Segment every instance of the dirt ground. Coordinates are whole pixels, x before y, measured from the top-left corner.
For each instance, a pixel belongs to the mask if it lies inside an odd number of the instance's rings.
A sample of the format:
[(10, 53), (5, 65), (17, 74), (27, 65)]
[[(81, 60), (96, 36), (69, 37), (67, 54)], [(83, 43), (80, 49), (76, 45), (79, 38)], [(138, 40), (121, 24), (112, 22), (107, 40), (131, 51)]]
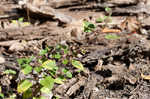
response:
[[(6, 0), (0, 0), (0, 84), (1, 88), (0, 93), (3, 93), (5, 97), (4, 99), (23, 99), (23, 95), (17, 92), (17, 86), (23, 77), (20, 75), (21, 69), (17, 63), (17, 59), (24, 57), (29, 57), (33, 55), (38, 56), (39, 51), (47, 46), (55, 46), (58, 44), (65, 44), (69, 46), (71, 50), (75, 51), (79, 53), (75, 59), (79, 60), (83, 65), (87, 72), (76, 72), (78, 71), (70, 66), (66, 67), (72, 72), (73, 76), (71, 79), (66, 80), (64, 84), (56, 84), (52, 90), (52, 96), (45, 99), (58, 99), (54, 96), (59, 96), (59, 99), (149, 99), (150, 95), (150, 34), (150, 18), (149, 7), (150, 3), (149, 0), (79, 0), (60, 0), (59, 2), (56, 0), (49, 0), (48, 7), (46, 8), (42, 8), (44, 5), (41, 4), (42, 0), (36, 0), (22, 6), (18, 4), (18, 1)], [(111, 22), (101, 23), (96, 23), (95, 20), (100, 17), (103, 17), (109, 13), (105, 13), (105, 7), (108, 7), (112, 9), (111, 16)], [(96, 27), (93, 31), (88, 33), (83, 31), (83, 21), (85, 20), (89, 21), (96, 25)], [(3, 71), (7, 70), (8, 68), (17, 72), (15, 75), (4, 74)], [(17, 20), (21, 17), (24, 17), (24, 22), (30, 22), (27, 26), (21, 21), (14, 21), (18, 23), (13, 23), (12, 20)], [(120, 38), (114, 39), (107, 39), (107, 35), (116, 35)], [(10, 94), (16, 94), (16, 98), (10, 98)], [(81, 53), (82, 49), (86, 53)], [(33, 99), (32, 97), (30, 98), (24, 98), (27, 99)], [(58, 60), (56, 64), (60, 64)], [(38, 63), (34, 63), (35, 66)], [(26, 75), (25, 78), (29, 78)], [(40, 6), (42, 6), (39, 11)], [(48, 9), (47, 11), (44, 9)]]

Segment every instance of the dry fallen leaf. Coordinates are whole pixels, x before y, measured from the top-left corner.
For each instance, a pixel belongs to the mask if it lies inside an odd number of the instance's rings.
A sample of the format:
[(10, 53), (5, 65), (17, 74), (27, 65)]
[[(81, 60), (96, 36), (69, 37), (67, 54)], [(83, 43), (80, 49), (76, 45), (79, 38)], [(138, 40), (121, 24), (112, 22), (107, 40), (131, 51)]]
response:
[(104, 33), (121, 33), (121, 30), (117, 29), (113, 29), (105, 28), (101, 31)]

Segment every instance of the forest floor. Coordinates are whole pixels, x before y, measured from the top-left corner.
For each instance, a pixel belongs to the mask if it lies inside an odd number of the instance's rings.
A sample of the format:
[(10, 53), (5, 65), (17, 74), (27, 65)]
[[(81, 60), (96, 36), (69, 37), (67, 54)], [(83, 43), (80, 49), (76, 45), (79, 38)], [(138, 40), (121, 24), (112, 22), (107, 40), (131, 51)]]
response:
[(34, 0), (31, 2), (25, 3), (21, 5), (22, 2), (17, 2), (9, 0), (0, 0), (0, 75), (0, 99), (149, 99), (150, 95), (150, 13), (148, 12), (150, 9), (150, 1), (146, 0), (137, 1), (139, 0), (99, 0), (59, 0), (61, 1), (54, 0), (50, 0), (46, 2), (43, 0)]

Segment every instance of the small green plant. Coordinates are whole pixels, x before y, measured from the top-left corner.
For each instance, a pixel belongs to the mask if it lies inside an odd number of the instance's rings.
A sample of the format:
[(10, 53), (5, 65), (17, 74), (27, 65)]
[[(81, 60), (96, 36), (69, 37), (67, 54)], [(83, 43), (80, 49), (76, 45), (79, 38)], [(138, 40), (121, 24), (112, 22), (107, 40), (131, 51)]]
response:
[[(84, 68), (81, 62), (73, 59), (71, 58), (76, 54), (72, 54), (75, 53), (71, 51), (68, 46), (62, 45), (58, 45), (55, 47), (47, 47), (39, 52), (39, 56), (36, 57), (32, 56), (28, 58), (21, 58), (17, 60), (18, 63), (21, 69), (21, 71), (20, 72), (24, 74), (26, 76), (36, 75), (37, 76), (21, 79), (18, 85), (17, 90), (18, 93), (23, 95), (23, 99), (28, 99), (29, 97), (33, 97), (33, 99), (45, 99), (44, 98), (43, 96), (39, 96), (42, 93), (49, 94), (53, 88), (54, 86), (54, 84), (63, 84), (66, 79), (69, 79), (73, 77), (72, 72), (68, 69), (68, 66), (73, 66), (79, 70), (84, 72)], [(33, 89), (39, 92), (38, 93), (38, 94), (39, 98), (37, 98), (37, 95), (31, 93), (36, 93), (32, 91)], [(32, 64), (34, 63), (36, 62), (39, 64), (35, 66)], [(34, 89), (34, 86), (37, 86), (36, 89)], [(59, 66), (56, 65), (58, 65), (57, 63), (59, 62)], [(63, 66), (60, 66), (61, 65)]]
[(94, 24), (90, 22), (86, 21), (83, 22), (84, 32), (91, 32), (96, 28)]
[(10, 22), (21, 27), (28, 26), (31, 24), (28, 22), (24, 22), (24, 18), (22, 17), (17, 20), (13, 20)]
[(84, 68), (81, 62), (76, 60), (72, 60), (72, 65), (78, 69), (82, 71), (84, 70)]
[(103, 23), (104, 21), (105, 25), (106, 25), (106, 24), (111, 22), (112, 20), (111, 16), (112, 14), (112, 9), (108, 7), (105, 7), (105, 10), (106, 14), (109, 14), (107, 15), (106, 15), (102, 18), (103, 17), (100, 17), (97, 19), (96, 20), (97, 23)]

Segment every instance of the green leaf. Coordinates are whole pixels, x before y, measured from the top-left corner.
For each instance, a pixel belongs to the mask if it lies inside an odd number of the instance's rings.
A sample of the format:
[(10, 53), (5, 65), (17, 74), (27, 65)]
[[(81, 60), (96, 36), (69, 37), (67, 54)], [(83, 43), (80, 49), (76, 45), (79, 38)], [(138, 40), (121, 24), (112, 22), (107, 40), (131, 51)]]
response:
[(44, 49), (42, 50), (40, 50), (39, 55), (43, 56), (44, 55), (48, 53), (48, 51)]
[(32, 89), (29, 88), (28, 90), (23, 93), (23, 99), (28, 99), (32, 97)]
[(65, 65), (68, 64), (69, 60), (68, 62), (68, 59), (65, 59), (61, 62)]
[(51, 91), (51, 89), (47, 87), (42, 87), (40, 90), (41, 92), (49, 94)]
[(54, 84), (54, 79), (50, 76), (48, 76), (46, 77), (41, 80), (40, 79), (40, 84), (45, 87), (49, 88), (51, 90), (53, 88)]
[(23, 69), (21, 70), (25, 75), (31, 73), (32, 71), (32, 66), (28, 65)]
[(68, 78), (72, 78), (72, 74), (69, 70), (66, 74), (66, 75)]
[(18, 64), (21, 66), (24, 64), (28, 64), (33, 60), (34, 56), (29, 57), (31, 58), (23, 58), (17, 59)]
[(103, 18), (99, 17), (100, 18), (96, 19), (97, 24), (98, 23), (101, 23), (105, 20)]
[(108, 14), (111, 10), (111, 8), (107, 7), (106, 6), (105, 10)]
[(63, 68), (62, 71), (65, 75), (68, 71), (67, 69)]
[(78, 69), (82, 71), (84, 70), (83, 64), (79, 61), (73, 60), (72, 61), (72, 65)]
[(30, 22), (23, 22), (21, 26), (26, 27), (24, 26), (29, 26), (30, 24)]
[(69, 70), (65, 69), (62, 69), (62, 71), (68, 78), (72, 78), (72, 74)]
[(20, 84), (18, 85), (17, 90), (18, 93), (22, 93), (28, 90), (32, 85), (32, 84), (29, 80), (25, 80)]
[(42, 65), (42, 67), (43, 67), (49, 70), (53, 70), (56, 66), (56, 64), (55, 60), (49, 60), (45, 61)]
[(2, 73), (7, 74), (16, 74), (16, 71), (9, 69), (7, 70), (6, 70)]
[(0, 93), (0, 98), (4, 99), (4, 94), (2, 93)]
[(56, 44), (56, 49), (59, 50), (63, 47), (59, 44), (57, 46)]
[(91, 32), (94, 28), (95, 30), (95, 25), (94, 24), (90, 22), (84, 21), (83, 24), (84, 28), (84, 32)]
[(62, 50), (64, 51), (64, 54), (67, 54), (69, 52), (67, 48)]
[(55, 78), (54, 82), (58, 84), (63, 84), (63, 80), (62, 82), (63, 79), (62, 79), (58, 77), (59, 78)]
[(22, 17), (18, 19), (19, 22), (23, 22), (24, 18)]
[(35, 71), (38, 73), (41, 72), (42, 68), (43, 67), (35, 67), (34, 70)]
[(119, 39), (120, 37), (114, 34), (108, 34), (104, 36), (106, 37), (105, 38), (110, 40)]
[(59, 52), (57, 52), (54, 56), (54, 58), (59, 59), (61, 58), (61, 56)]
[(16, 24), (18, 24), (17, 20), (11, 20), (11, 23)]

